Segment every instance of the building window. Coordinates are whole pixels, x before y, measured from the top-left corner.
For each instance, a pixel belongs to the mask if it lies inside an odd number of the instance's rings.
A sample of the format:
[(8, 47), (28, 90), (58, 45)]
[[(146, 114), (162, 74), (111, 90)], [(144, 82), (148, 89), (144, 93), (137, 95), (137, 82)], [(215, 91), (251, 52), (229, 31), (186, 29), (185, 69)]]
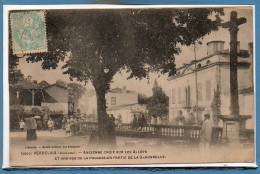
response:
[(198, 89), (197, 88), (198, 94), (197, 93), (198, 97), (198, 101), (202, 101), (203, 99), (202, 90), (203, 92), (202, 85), (201, 83), (198, 83), (197, 87)]
[(173, 87), (172, 92), (172, 104), (175, 104), (176, 100), (176, 98), (175, 89)]
[(181, 88), (178, 88), (178, 104), (181, 104), (182, 102), (182, 96), (181, 91), (182, 93)]
[(212, 81), (208, 80), (206, 82), (206, 100), (209, 101), (211, 100), (211, 82)]
[(116, 97), (111, 97), (111, 105), (116, 105)]
[(185, 89), (186, 103), (185, 101), (186, 107), (190, 107), (191, 105), (191, 97), (190, 92), (191, 94), (190, 90), (190, 86), (187, 86)]

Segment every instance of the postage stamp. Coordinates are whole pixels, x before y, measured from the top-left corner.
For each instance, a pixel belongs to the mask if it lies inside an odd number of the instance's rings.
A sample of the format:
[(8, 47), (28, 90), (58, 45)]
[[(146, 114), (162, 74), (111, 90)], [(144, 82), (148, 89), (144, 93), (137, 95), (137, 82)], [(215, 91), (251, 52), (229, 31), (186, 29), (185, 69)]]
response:
[(11, 28), (12, 44), (13, 54), (26, 54), (43, 52), (47, 52), (47, 42), (46, 29), (45, 16), (44, 11), (29, 11), (24, 12), (15, 12), (10, 14), (11, 24)]

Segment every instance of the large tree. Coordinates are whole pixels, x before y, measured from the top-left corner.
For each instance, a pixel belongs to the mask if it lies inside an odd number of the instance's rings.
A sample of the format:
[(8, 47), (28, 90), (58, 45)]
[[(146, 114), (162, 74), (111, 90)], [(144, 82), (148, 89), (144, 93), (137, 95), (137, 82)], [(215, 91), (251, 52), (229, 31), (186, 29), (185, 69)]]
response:
[(97, 105), (99, 136), (99, 140), (104, 140), (108, 135), (108, 118), (106, 112), (106, 106), (105, 95), (109, 89), (114, 75), (118, 72), (125, 70), (129, 73), (129, 78), (135, 78), (139, 79), (148, 77), (150, 71), (155, 71), (172, 75), (175, 73), (175, 56), (180, 53), (180, 45), (189, 45), (193, 43), (198, 39), (209, 33), (213, 30), (217, 30), (217, 23), (220, 21), (208, 17), (214, 13), (223, 14), (223, 9), (207, 8), (187, 8), (183, 9), (106, 9), (100, 10), (96, 9), (80, 10), (47, 10), (46, 20), (48, 41), (48, 53), (32, 54), (26, 59), (30, 62), (35, 62), (42, 61), (42, 69), (56, 68), (59, 62), (65, 60), (64, 73), (69, 75), (71, 79), (75, 78), (79, 81), (84, 82), (90, 81), (93, 85), (95, 89), (97, 97)]

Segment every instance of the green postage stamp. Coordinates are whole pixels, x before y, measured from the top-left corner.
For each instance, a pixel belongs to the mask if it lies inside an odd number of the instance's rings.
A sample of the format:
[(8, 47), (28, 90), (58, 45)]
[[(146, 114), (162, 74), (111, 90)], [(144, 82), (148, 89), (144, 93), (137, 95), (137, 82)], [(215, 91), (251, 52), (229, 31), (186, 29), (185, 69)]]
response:
[(11, 24), (11, 28), (12, 44), (13, 54), (18, 54), (16, 55), (23, 54), (21, 55), (33, 53), (47, 52), (47, 41), (46, 30), (45, 15), (44, 11), (22, 11), (18, 12), (11, 12), (10, 16)]

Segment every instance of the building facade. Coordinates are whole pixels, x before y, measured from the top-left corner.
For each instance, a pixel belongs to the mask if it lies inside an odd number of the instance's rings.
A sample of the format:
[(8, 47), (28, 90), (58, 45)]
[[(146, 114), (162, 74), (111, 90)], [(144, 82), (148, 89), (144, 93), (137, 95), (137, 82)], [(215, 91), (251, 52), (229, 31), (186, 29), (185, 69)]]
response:
[[(169, 109), (169, 121), (174, 124), (176, 121), (176, 117), (183, 115), (187, 121), (191, 116), (195, 116), (197, 122), (202, 121), (205, 114), (210, 114), (212, 120), (215, 124), (219, 124), (218, 116), (228, 116), (230, 113), (230, 61), (229, 50), (224, 50), (224, 41), (214, 41), (208, 43), (208, 55), (203, 58), (184, 65), (176, 70), (176, 75), (169, 78), (170, 86)], [(252, 58), (252, 51), (238, 49), (238, 79), (239, 97), (240, 115), (251, 119), (247, 121), (246, 127), (253, 128), (252, 122), (254, 114), (253, 111), (253, 102), (254, 98), (253, 93), (253, 80), (252, 73), (253, 69)]]
[[(106, 95), (106, 99), (107, 113), (109, 114), (113, 114), (114, 117), (118, 119), (120, 117), (121, 117), (122, 123), (129, 123), (132, 121), (134, 113), (135, 114), (146, 113), (146, 107), (147, 106), (138, 104), (138, 93), (134, 91), (127, 90), (124, 86), (123, 88), (115, 88), (110, 90)], [(79, 105), (82, 112), (86, 113), (89, 117), (92, 116), (97, 116), (97, 101), (95, 93), (92, 91), (88, 91), (80, 100)]]

